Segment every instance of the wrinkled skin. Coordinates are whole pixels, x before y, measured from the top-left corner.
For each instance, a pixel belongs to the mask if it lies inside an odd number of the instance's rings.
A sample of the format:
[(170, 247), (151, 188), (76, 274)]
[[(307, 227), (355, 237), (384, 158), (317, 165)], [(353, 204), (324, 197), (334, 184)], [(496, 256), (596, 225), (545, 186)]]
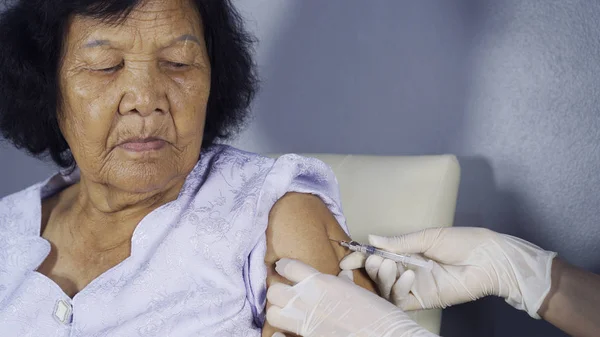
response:
[[(60, 88), (62, 95), (62, 105), (59, 113), (61, 130), (70, 146), (82, 174), (82, 182), (96, 207), (112, 211), (151, 197), (166, 193), (171, 189), (176, 191), (199, 158), (210, 86), (210, 67), (199, 16), (191, 3), (183, 0), (154, 0), (145, 2), (122, 23), (102, 23), (95, 19), (77, 17), (72, 20), (66, 38), (64, 58), (60, 71)], [(137, 152), (128, 150), (118, 144), (132, 137), (156, 137), (165, 142), (160, 150)], [(106, 194), (111, 194), (110, 201), (105, 200)]]
[[(74, 17), (68, 24), (59, 71), (60, 101), (58, 114), (60, 128), (71, 149), (81, 174), (81, 180), (43, 202), (42, 236), (52, 244), (52, 250), (38, 270), (56, 282), (69, 296), (73, 296), (99, 275), (121, 262), (130, 255), (132, 234), (139, 222), (154, 209), (177, 198), (184, 181), (199, 159), (209, 94), (211, 73), (200, 16), (191, 3), (185, 0), (146, 0), (124, 20), (117, 22), (105, 22), (85, 17)], [(149, 139), (153, 142), (126, 142), (134, 138)]]

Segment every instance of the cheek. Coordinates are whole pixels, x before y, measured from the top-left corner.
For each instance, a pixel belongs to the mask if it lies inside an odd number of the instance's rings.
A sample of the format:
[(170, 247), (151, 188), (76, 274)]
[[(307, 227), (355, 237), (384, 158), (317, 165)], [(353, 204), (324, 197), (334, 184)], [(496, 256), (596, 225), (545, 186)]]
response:
[(99, 83), (92, 81), (78, 80), (74, 80), (67, 83), (62, 90), (63, 94), (62, 111), (63, 120), (61, 127), (69, 144), (74, 152), (82, 149), (77, 148), (83, 146), (88, 150), (92, 148), (103, 147), (114, 119), (114, 115), (116, 107), (115, 102), (116, 102), (114, 90), (106, 83)]
[(210, 88), (205, 82), (186, 86), (178, 86), (177, 94), (171, 95), (170, 100), (174, 122), (177, 129), (178, 136), (182, 141), (185, 139), (190, 141), (202, 139), (206, 116), (206, 111)]

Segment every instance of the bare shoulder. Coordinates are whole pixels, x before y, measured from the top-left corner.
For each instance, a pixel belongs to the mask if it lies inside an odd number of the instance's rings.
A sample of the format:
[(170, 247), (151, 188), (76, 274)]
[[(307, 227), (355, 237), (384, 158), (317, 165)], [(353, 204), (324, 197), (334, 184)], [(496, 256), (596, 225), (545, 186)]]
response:
[[(278, 200), (270, 211), (267, 232), (267, 252), (265, 258), (268, 272), (267, 279), (267, 287), (276, 282), (289, 283), (275, 272), (275, 262), (282, 258), (293, 258), (308, 264), (323, 273), (336, 275), (340, 272), (339, 261), (350, 252), (328, 239), (343, 240), (349, 239), (334, 216), (321, 199), (317, 195), (298, 193), (288, 193)], [(375, 286), (364, 272), (355, 271), (354, 276), (355, 283), (375, 293)], [(267, 324), (263, 329), (263, 337), (269, 337), (277, 330)]]
[(266, 264), (272, 263), (281, 258), (295, 258), (312, 265), (322, 272), (335, 273), (337, 269), (336, 263), (337, 256), (328, 238), (327, 227), (338, 223), (319, 197), (310, 194), (288, 193), (279, 200), (270, 211), (267, 233), (267, 248)]
[[(269, 281), (280, 280), (274, 273), (274, 263), (281, 258), (292, 258), (300, 260), (312, 266), (321, 272), (335, 275), (339, 273), (339, 261), (350, 252), (329, 239), (344, 240), (349, 239), (334, 216), (322, 200), (317, 195), (298, 193), (287, 193), (273, 207), (270, 212), (267, 233), (267, 251), (265, 262), (269, 268)], [(359, 273), (354, 275), (356, 283), (370, 290), (375, 289), (365, 275)]]

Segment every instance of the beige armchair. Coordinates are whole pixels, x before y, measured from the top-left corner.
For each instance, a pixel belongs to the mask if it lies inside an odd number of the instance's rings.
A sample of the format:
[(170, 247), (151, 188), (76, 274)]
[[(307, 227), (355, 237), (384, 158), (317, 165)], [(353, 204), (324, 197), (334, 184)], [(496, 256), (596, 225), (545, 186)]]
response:
[[(455, 156), (450, 155), (428, 156), (382, 156), (311, 154), (301, 154), (305, 156), (318, 158), (330, 166), (336, 174), (340, 186), (343, 210), (346, 216), (352, 239), (366, 243), (368, 233), (391, 236), (419, 230), (429, 227), (453, 226), (460, 176), (460, 166)], [(440, 334), (442, 310), (427, 310), (409, 313), (417, 322), (432, 332)]]

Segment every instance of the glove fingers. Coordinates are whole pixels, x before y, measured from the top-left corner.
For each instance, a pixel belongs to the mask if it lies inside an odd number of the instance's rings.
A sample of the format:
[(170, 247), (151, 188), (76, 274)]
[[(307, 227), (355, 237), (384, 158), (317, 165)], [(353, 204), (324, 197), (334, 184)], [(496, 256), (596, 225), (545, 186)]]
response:
[(407, 270), (402, 263), (398, 262), (397, 265), (397, 273), (396, 278), (398, 278)]
[(342, 278), (344, 280), (354, 283), (354, 274), (352, 270), (342, 270), (338, 275), (338, 277)]
[(298, 317), (297, 318), (293, 317), (283, 309), (279, 307), (275, 306), (271, 306), (267, 311), (266, 316), (266, 321), (272, 326), (278, 329), (289, 331), (296, 334), (300, 334), (301, 322), (302, 318)]
[(365, 266), (365, 262), (367, 258), (364, 253), (356, 252), (352, 252), (352, 253), (346, 256), (341, 260), (339, 265), (340, 269), (347, 270), (357, 269), (362, 268)]
[(365, 269), (370, 278), (374, 281), (377, 282), (377, 275), (382, 262), (383, 262), (383, 258), (379, 256), (375, 255), (370, 255), (366, 260), (365, 265)]
[(280, 283), (274, 283), (268, 288), (267, 293), (267, 300), (272, 304), (280, 307), (284, 307), (293, 299), (296, 294), (291, 286)]
[(400, 307), (403, 311), (411, 311), (427, 309), (422, 306), (420, 302), (413, 294), (409, 293), (408, 295), (401, 299), (400, 298), (399, 302), (395, 304)]
[(377, 274), (377, 283), (379, 287), (380, 296), (386, 299), (390, 299), (390, 294), (393, 286), (396, 280), (397, 268), (396, 262), (388, 259), (384, 259), (380, 266), (379, 270)]
[(399, 305), (401, 301), (409, 295), (415, 279), (415, 275), (412, 270), (408, 270), (401, 275), (397, 282), (393, 285), (392, 292), (392, 301), (395, 305)]
[(316, 269), (297, 260), (291, 259), (283, 258), (276, 262), (275, 269), (277, 273), (289, 280), (295, 283), (298, 283), (312, 275), (320, 273)]

